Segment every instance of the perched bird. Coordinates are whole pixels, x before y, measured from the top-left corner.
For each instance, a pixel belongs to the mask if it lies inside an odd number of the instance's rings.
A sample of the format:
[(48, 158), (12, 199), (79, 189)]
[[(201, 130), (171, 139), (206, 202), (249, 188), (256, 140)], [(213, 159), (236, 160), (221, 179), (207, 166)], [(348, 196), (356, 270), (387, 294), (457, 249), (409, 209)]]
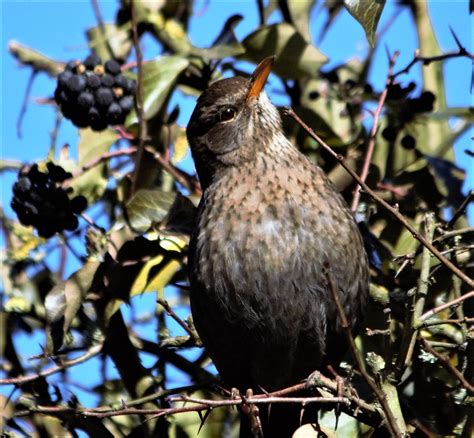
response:
[[(346, 349), (344, 337), (324, 271), (325, 264), (330, 265), (348, 319), (355, 330), (361, 319), (368, 292), (368, 263), (361, 236), (352, 215), (345, 202), (321, 169), (308, 160), (284, 135), (278, 110), (269, 100), (263, 89), (273, 64), (274, 57), (263, 59), (249, 79), (238, 77), (220, 80), (211, 85), (199, 98), (187, 128), (187, 135), (203, 191), (188, 256), (192, 313), (197, 331), (225, 384), (239, 389), (243, 394), (250, 387), (256, 392), (278, 390), (300, 382), (314, 371), (328, 364), (337, 365)], [(273, 405), (268, 413), (262, 413), (262, 404), (260, 417), (265, 437), (287, 437), (299, 426), (301, 406)], [(251, 432), (241, 429), (241, 437)]]

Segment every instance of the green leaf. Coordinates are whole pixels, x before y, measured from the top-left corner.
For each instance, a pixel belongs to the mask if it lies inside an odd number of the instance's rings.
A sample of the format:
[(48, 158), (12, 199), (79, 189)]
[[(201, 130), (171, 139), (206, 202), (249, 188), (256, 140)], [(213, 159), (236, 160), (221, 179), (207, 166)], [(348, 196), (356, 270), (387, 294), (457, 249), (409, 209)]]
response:
[[(184, 28), (180, 22), (172, 18), (167, 18), (159, 11), (150, 11), (146, 17), (146, 22), (152, 25), (154, 35), (168, 48), (174, 53), (185, 55), (189, 54), (192, 46), (185, 28)], [(149, 4), (153, 2), (146, 2)]]
[(190, 50), (192, 55), (200, 57), (207, 61), (218, 59), (221, 59), (229, 57), (235, 57), (244, 53), (245, 49), (242, 44), (235, 42), (231, 44), (221, 44), (214, 46), (210, 48), (200, 48), (194, 47)]
[(385, 0), (344, 0), (344, 5), (350, 14), (360, 23), (364, 30), (368, 41), (373, 48), (375, 44), (375, 38), (377, 26), (385, 4)]
[[(180, 73), (187, 68), (189, 64), (189, 60), (181, 56), (174, 55), (170, 56), (162, 56), (155, 60), (148, 62), (143, 65), (144, 84), (144, 108), (146, 120), (149, 120), (158, 113), (174, 86)], [(127, 127), (138, 122), (137, 116), (134, 110), (127, 118), (125, 125)]]
[(103, 27), (99, 26), (91, 28), (87, 30), (87, 36), (90, 47), (102, 60), (104, 62), (112, 58), (112, 57), (111, 50), (114, 56), (113, 58), (125, 60), (128, 56), (132, 47), (132, 41), (130, 37), (129, 29), (124, 27), (120, 27), (112, 23), (106, 23)]
[[(181, 266), (181, 261), (166, 256), (166, 252), (153, 258), (144, 264), (140, 272), (137, 276), (130, 290), (130, 297), (146, 292), (159, 291), (163, 290)], [(181, 251), (186, 245), (186, 241), (176, 236), (170, 236), (160, 240), (159, 245), (163, 250), (174, 251)]]
[(46, 319), (48, 323), (48, 343), (51, 351), (55, 352), (59, 350), (63, 344), (64, 337), (70, 327), (73, 320), (81, 306), (87, 293), (91, 288), (95, 274), (101, 262), (94, 260), (87, 260), (83, 267), (70, 276), (67, 280), (54, 287), (46, 296), (45, 303)]
[(277, 57), (273, 69), (275, 73), (286, 79), (300, 79), (314, 76), (316, 72), (327, 60), (326, 56), (313, 46), (306, 41), (303, 37), (292, 25), (285, 23), (282, 23), (273, 25), (261, 27), (244, 39), (243, 44), (247, 52), (241, 58), (252, 62), (258, 63), (267, 56), (276, 55)]
[(299, 0), (297, 1), (293, 1), (285, 2), (288, 10), (289, 15), (290, 23), (293, 24), (307, 41), (311, 41), (311, 38), (309, 26), (309, 19), (311, 10), (314, 5), (315, 0)]
[(20, 62), (25, 65), (27, 65), (38, 71), (45, 71), (49, 76), (55, 77), (64, 70), (64, 64), (47, 57), (39, 52), (27, 46), (21, 44), (13, 40), (9, 42), (8, 47), (9, 52)]
[(129, 221), (132, 228), (139, 232), (144, 232), (148, 230), (153, 223), (158, 223), (165, 217), (174, 201), (176, 195), (172, 192), (168, 192), (157, 189), (141, 189), (136, 192), (127, 204), (127, 212)]
[(444, 120), (452, 118), (462, 118), (474, 124), (474, 107), (450, 107), (443, 110), (430, 113), (425, 115), (426, 118), (436, 120)]
[[(80, 141), (78, 147), (79, 166), (89, 165), (95, 160), (109, 151), (110, 147), (119, 139), (118, 134), (111, 129), (100, 132), (96, 132), (89, 129), (80, 129)], [(105, 173), (106, 167), (106, 163), (100, 163), (73, 179), (71, 186), (73, 187), (75, 195), (83, 195), (88, 199), (89, 204), (93, 203), (96, 199), (102, 195), (107, 183), (107, 179)]]

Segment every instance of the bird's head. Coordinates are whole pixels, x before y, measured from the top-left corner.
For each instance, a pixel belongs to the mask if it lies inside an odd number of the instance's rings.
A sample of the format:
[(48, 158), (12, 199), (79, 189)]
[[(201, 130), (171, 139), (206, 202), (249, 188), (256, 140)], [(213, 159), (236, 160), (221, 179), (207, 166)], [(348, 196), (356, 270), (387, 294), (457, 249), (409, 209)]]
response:
[(274, 62), (274, 57), (267, 57), (259, 64), (250, 78), (237, 77), (220, 80), (212, 84), (199, 98), (187, 128), (187, 135), (191, 148), (196, 166), (203, 188), (207, 187), (210, 183), (214, 174), (218, 171), (230, 167), (240, 166), (255, 159), (257, 153), (261, 152), (271, 144), (274, 135), (281, 132), (281, 120), (277, 109), (269, 100), (263, 89)]

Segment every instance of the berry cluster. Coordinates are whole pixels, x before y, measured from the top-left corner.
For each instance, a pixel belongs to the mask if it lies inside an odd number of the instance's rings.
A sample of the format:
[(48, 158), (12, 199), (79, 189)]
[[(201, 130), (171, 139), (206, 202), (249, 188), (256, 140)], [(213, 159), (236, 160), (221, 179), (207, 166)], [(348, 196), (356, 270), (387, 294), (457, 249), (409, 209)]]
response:
[[(416, 88), (415, 82), (410, 82), (405, 88), (399, 84), (394, 84), (389, 87), (386, 98), (389, 109), (389, 122), (382, 132), (383, 138), (389, 142), (394, 142), (406, 124), (412, 121), (414, 117), (418, 114), (429, 112), (433, 110), (436, 97), (431, 91), (424, 91), (417, 97), (411, 98), (407, 96)], [(406, 133), (401, 140), (401, 146), (408, 150), (416, 148), (416, 139), (412, 136)]]
[(101, 59), (96, 54), (91, 54), (83, 62), (77, 61), (72, 61), (67, 64), (65, 70), (58, 77), (58, 82), (54, 97), (64, 116), (72, 121), (76, 127), (84, 128), (89, 126), (96, 131), (104, 130), (108, 125), (123, 124), (127, 115), (133, 107), (134, 103), (133, 98), (136, 88), (136, 82), (122, 75), (120, 64), (114, 60), (109, 60), (103, 66)]
[(37, 229), (39, 235), (45, 238), (49, 238), (57, 232), (65, 230), (76, 230), (79, 221), (75, 215), (81, 213), (87, 206), (87, 199), (81, 195), (70, 199), (68, 194), (72, 192), (72, 188), (64, 189), (60, 184), (73, 175), (51, 162), (47, 162), (48, 173), (40, 172), (37, 164), (20, 170), (18, 178), (13, 187), (13, 198), (11, 205), (21, 223), (26, 226), (31, 225)]

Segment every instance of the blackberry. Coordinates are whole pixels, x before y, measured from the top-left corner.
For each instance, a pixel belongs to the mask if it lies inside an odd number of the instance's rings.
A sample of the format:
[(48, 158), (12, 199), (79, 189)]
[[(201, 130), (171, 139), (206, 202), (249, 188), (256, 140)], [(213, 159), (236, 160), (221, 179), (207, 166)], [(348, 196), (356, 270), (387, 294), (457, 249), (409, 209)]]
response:
[(124, 122), (127, 115), (133, 108), (133, 96), (136, 90), (136, 82), (124, 76), (121, 71), (121, 64), (115, 60), (109, 60), (103, 65), (99, 56), (92, 53), (82, 62), (74, 60), (66, 64), (64, 72), (58, 74), (57, 86), (54, 97), (64, 116), (72, 121), (77, 127), (84, 128), (89, 126), (96, 131), (104, 130), (109, 125), (120, 124)]
[(122, 111), (121, 107), (118, 103), (114, 102), (112, 102), (107, 111), (107, 116), (109, 121), (113, 123), (114, 121), (116, 122), (120, 120), (120, 115), (121, 117)]
[(72, 177), (71, 173), (65, 171), (62, 167), (49, 161), (46, 165), (47, 172), (40, 171), (37, 164), (22, 168), (19, 173), (18, 178), (13, 187), (13, 197), (11, 205), (21, 223), (26, 226), (33, 226), (41, 237), (47, 238), (51, 237), (57, 232), (61, 232), (66, 229), (71, 231), (76, 229), (79, 221), (75, 215), (80, 214), (87, 206), (87, 201), (82, 195), (71, 198), (68, 196), (71, 192), (70, 188), (65, 189), (59, 185), (67, 179)]
[(95, 89), (100, 87), (101, 83), (101, 78), (98, 76), (94, 74), (90, 74), (92, 75), (87, 76), (87, 86), (91, 89)]
[(100, 106), (106, 107), (110, 105), (113, 101), (114, 100), (114, 96), (113, 92), (110, 88), (104, 87), (100, 87), (100, 88), (96, 90), (95, 95), (97, 104)]
[(84, 61), (84, 66), (89, 70), (94, 70), (94, 68), (98, 65), (102, 63), (101, 58), (95, 54), (90, 54)]
[(131, 96), (126, 96), (122, 98), (121, 98), (119, 102), (122, 112), (126, 113), (130, 112), (133, 107), (134, 104), (133, 99)]
[(115, 81), (114, 77), (110, 74), (106, 73), (101, 78), (101, 84), (106, 87), (110, 87), (114, 86), (115, 82)]
[(78, 105), (83, 108), (89, 108), (94, 105), (94, 98), (93, 94), (87, 91), (83, 91), (79, 96), (77, 100)]
[(356, 82), (352, 79), (347, 79), (344, 84), (347, 89), (351, 89), (355, 87), (356, 86)]
[(108, 60), (105, 64), (105, 70), (112, 75), (118, 75), (121, 71), (121, 67), (119, 63), (117, 61), (113, 60)]
[(80, 61), (74, 60), (73, 61), (69, 61), (66, 65), (65, 70), (68, 71), (75, 73), (76, 72), (76, 68), (80, 63)]
[(364, 93), (368, 94), (372, 94), (373, 92), (373, 88), (371, 84), (367, 83), (365, 83), (363, 88), (364, 92)]
[(401, 143), (402, 147), (408, 150), (410, 150), (415, 149), (416, 145), (416, 141), (414, 137), (410, 135), (406, 135), (402, 138)]
[(396, 128), (392, 126), (388, 125), (390, 126), (385, 127), (382, 132), (382, 137), (386, 140), (390, 142), (391, 142), (395, 141), (398, 132)]
[(118, 75), (114, 77), (115, 86), (120, 87), (125, 89), (128, 85), (128, 81), (126, 77), (122, 75)]
[(66, 89), (71, 92), (74, 93), (78, 93), (82, 91), (86, 88), (87, 82), (85, 77), (81, 75), (77, 74), (73, 74), (69, 79), (66, 84)]
[(67, 82), (73, 75), (72, 71), (66, 70), (65, 71), (59, 74), (58, 77), (58, 86), (63, 87), (65, 87), (67, 83)]

